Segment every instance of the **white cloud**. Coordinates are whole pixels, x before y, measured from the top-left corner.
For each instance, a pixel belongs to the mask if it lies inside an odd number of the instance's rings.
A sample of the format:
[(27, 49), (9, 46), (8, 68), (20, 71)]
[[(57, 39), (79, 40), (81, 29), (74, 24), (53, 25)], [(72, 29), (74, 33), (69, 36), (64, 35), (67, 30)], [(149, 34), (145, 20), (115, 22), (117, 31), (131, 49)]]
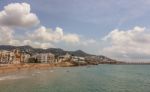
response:
[[(39, 21), (36, 15), (30, 12), (30, 5), (26, 3), (11, 3), (4, 7), (4, 10), (0, 11), (0, 44), (3, 45), (23, 45), (28, 42), (28, 43), (33, 41), (29, 40), (26, 40), (26, 35), (16, 35), (16, 31), (14, 29), (17, 27), (22, 28), (31, 27), (39, 23)], [(20, 39), (19, 36), (24, 37), (23, 39)]]
[(63, 36), (63, 32), (61, 28), (56, 28), (56, 31), (52, 31), (51, 29), (47, 29), (47, 28), (43, 26), (39, 28), (32, 33), (29, 33), (28, 36), (32, 39), (38, 41), (54, 41), (55, 42), (60, 40), (60, 38), (61, 40)]
[(43, 26), (37, 29), (33, 32), (28, 33), (23, 35), (15, 35), (15, 31), (14, 31), (8, 27), (0, 27), (0, 44), (2, 45), (6, 44), (4, 45), (16, 45), (14, 46), (23, 45), (28, 45), (38, 48), (42, 48), (47, 49), (45, 48), (55, 47), (55, 43), (61, 42), (72, 43), (70, 44), (79, 42), (80, 39), (79, 39), (78, 35), (72, 34), (65, 34), (63, 33), (63, 29), (62, 29), (58, 27), (54, 31), (50, 29), (48, 29)]
[(48, 29), (43, 26), (39, 28), (32, 33), (28, 33), (29, 38), (31, 38), (31, 39), (36, 41), (43, 42), (43, 41), (46, 42), (57, 42), (64, 41), (68, 43), (74, 43), (79, 42), (79, 36), (75, 34), (64, 34), (63, 29), (58, 27), (53, 31), (52, 29)]
[(0, 43), (3, 44), (11, 44), (13, 39), (13, 35), (14, 31), (8, 27), (4, 27), (0, 26)]
[(52, 47), (53, 47), (55, 46), (50, 43), (41, 43), (43, 44), (39, 43), (40, 46), (38, 47), (45, 49)]
[(57, 26), (55, 30), (49, 29), (45, 28), (47, 27), (42, 26), (37, 29), (33, 29), (31, 32), (31, 30), (26, 32), (22, 32), (19, 34), (15, 33), (18, 32), (14, 29), (19, 28), (27, 28), (32, 27), (36, 25), (40, 22), (36, 14), (32, 13), (31, 14), (31, 9), (30, 4), (26, 3), (12, 3), (5, 6), (4, 5), (4, 10), (0, 11), (0, 44), (3, 45), (17, 45), (15, 46), (22, 45), (30, 45), (37, 48), (46, 48), (55, 47), (55, 43), (56, 44), (59, 42), (63, 42), (71, 44), (73, 43), (77, 43), (80, 41), (80, 37), (76, 34), (68, 33), (69, 34), (64, 33), (63, 29)]
[(41, 48), (45, 49), (55, 47), (54, 45), (49, 42), (50, 43), (42, 42), (30, 42), (32, 43), (28, 44), (29, 45), (36, 48)]
[(50, 48), (55, 46), (49, 42), (50, 43), (42, 42), (34, 41), (31, 39), (25, 39), (18, 41), (21, 42), (19, 43), (23, 45), (27, 45), (37, 48), (41, 48), (45, 49)]
[(88, 39), (88, 40), (83, 41), (81, 44), (85, 46), (93, 45), (98, 42), (95, 41), (97, 40), (92, 39)]
[(30, 9), (30, 5), (26, 3), (11, 3), (4, 7), (4, 10), (0, 11), (0, 25), (12, 27), (30, 27), (38, 24), (39, 22), (39, 20), (37, 16), (33, 13), (31, 13)]
[(63, 40), (68, 43), (78, 43), (80, 40), (79, 36), (76, 34), (66, 34), (68, 35), (64, 35), (62, 39)]
[(113, 57), (120, 58), (127, 58), (127, 57), (132, 60), (135, 60), (140, 59), (138, 60), (146, 59), (150, 59), (150, 48), (149, 50), (150, 44), (150, 32), (148, 31), (144, 28), (138, 27), (133, 28), (135, 29), (127, 30), (120, 30), (116, 29), (111, 32), (106, 36), (102, 39), (105, 41), (109, 43), (111, 45), (107, 47), (106, 46), (103, 50), (103, 53), (109, 55)]

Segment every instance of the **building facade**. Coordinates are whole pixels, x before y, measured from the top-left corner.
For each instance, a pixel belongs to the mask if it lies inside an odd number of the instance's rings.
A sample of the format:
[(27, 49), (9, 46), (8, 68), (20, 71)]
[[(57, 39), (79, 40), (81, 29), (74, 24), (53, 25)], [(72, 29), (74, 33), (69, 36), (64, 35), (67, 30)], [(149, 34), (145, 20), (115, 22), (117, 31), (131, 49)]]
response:
[(31, 56), (29, 54), (23, 53), (20, 51), (16, 49), (12, 51), (1, 50), (0, 53), (0, 64), (16, 64), (25, 63), (29, 60), (27, 59)]
[(55, 55), (51, 53), (41, 53), (34, 55), (34, 59), (35, 57), (39, 63), (55, 63)]

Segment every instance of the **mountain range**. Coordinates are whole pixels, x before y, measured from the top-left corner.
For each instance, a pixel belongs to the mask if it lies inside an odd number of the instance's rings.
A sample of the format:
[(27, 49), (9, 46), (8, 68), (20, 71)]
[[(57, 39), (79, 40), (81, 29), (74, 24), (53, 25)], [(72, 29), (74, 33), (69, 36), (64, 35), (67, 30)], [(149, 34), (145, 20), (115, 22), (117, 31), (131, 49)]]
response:
[(34, 48), (28, 45), (23, 46), (19, 46), (5, 45), (0, 45), (0, 50), (6, 50), (11, 51), (15, 49), (18, 49), (22, 51), (27, 52), (31, 54), (38, 53), (52, 53), (56, 55), (65, 55), (67, 53), (71, 54), (71, 55), (84, 57), (87, 56), (93, 56), (91, 54), (85, 53), (85, 52), (81, 50), (71, 51), (66, 51), (62, 49), (58, 48), (50, 48), (46, 49), (38, 48)]
[(91, 58), (92, 60), (88, 63), (97, 64), (99, 61), (99, 64), (108, 63), (116, 63), (114, 64), (119, 63), (123, 63), (122, 61), (118, 61), (107, 57), (102, 55), (95, 55), (89, 54), (81, 50), (71, 51), (66, 51), (60, 48), (50, 48), (46, 49), (38, 48), (34, 48), (28, 45), (23, 46), (19, 46), (5, 45), (0, 45), (0, 50), (4, 50), (11, 51), (15, 49), (19, 49), (21, 52), (25, 52), (31, 55), (34, 55), (36, 53), (51, 53), (57, 56), (64, 55), (67, 53), (71, 54), (72, 56), (87, 57), (93, 57)]

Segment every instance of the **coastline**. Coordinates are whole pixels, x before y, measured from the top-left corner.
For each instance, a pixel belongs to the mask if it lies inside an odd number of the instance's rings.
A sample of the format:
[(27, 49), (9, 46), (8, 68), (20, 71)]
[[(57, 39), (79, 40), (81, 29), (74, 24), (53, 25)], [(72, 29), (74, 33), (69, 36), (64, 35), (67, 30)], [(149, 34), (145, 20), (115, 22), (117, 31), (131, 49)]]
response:
[[(80, 65), (69, 62), (62, 62), (64, 63), (53, 64), (49, 64), (45, 63), (47, 64), (36, 63), (22, 64), (0, 64), (0, 74), (11, 73), (11, 72), (22, 71), (31, 70), (38, 69), (36, 70), (45, 69), (56, 67), (74, 67), (81, 66), (96, 65), (100, 65), (98, 64), (82, 64)], [(104, 63), (100, 63), (102, 64), (117, 65), (150, 65), (150, 63), (145, 63), (147, 64), (143, 63), (145, 64), (133, 63), (118, 63), (114, 64)]]
[(37, 69), (46, 69), (56, 67), (72, 67), (76, 65), (69, 63), (65, 64), (67, 63), (63, 64), (42, 64), (38, 63), (40, 64), (30, 63), (32, 64), (10, 64), (0, 65), (0, 74), (9, 73), (19, 71), (23, 71)]

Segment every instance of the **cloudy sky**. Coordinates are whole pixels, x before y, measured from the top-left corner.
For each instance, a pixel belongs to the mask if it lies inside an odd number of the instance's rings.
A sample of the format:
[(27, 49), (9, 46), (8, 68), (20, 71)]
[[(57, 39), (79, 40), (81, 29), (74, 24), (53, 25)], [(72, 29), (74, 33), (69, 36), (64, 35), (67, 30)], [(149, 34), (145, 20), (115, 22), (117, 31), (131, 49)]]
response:
[(102, 55), (106, 55), (112, 58), (116, 59), (132, 61), (150, 61), (150, 20), (149, 22), (150, 16), (150, 1), (148, 0), (104, 0), (29, 0), (0, 0), (0, 45), (30, 45), (37, 48), (51, 48), (49, 47), (57, 48), (61, 48), (67, 50), (76, 50), (80, 49), (92, 54)]

